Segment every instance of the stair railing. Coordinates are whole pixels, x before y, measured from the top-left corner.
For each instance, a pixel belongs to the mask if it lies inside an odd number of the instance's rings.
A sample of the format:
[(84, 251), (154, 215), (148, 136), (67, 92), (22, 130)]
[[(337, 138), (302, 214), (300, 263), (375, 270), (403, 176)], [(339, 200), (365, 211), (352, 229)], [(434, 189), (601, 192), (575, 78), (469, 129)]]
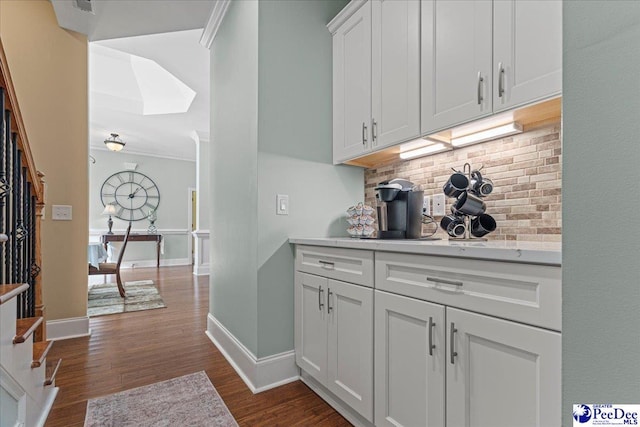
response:
[[(44, 317), (45, 309), (42, 298), (42, 283), (41, 222), (44, 209), (44, 187), (43, 174), (36, 169), (6, 58), (3, 46), (0, 39), (0, 232), (3, 236), (0, 240), (0, 284), (29, 283), (29, 289), (20, 294), (16, 301), (18, 305), (18, 318), (33, 317)], [(46, 341), (44, 321), (35, 333), (35, 341)]]

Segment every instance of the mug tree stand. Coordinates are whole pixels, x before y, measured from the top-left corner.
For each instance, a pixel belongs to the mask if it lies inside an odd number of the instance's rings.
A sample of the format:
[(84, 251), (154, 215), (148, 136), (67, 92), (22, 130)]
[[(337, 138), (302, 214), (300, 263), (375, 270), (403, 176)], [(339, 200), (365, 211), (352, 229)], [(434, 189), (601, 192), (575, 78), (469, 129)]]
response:
[[(471, 234), (471, 216), (464, 214), (465, 234), (461, 237), (457, 237), (449, 236), (449, 240), (454, 241), (478, 241), (480, 242), (489, 240), (483, 237), (476, 237)], [(472, 169), (470, 163), (465, 163), (463, 167), (463, 172), (467, 177), (470, 183), (472, 178)]]

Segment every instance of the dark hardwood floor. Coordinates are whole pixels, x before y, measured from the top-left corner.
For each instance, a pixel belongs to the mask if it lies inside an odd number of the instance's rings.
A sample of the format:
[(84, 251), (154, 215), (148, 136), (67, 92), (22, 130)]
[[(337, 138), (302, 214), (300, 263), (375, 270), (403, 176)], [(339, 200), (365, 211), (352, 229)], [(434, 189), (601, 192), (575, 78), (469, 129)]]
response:
[(47, 421), (46, 427), (63, 427), (83, 426), (88, 399), (94, 398), (204, 370), (240, 426), (346, 426), (351, 425), (300, 381), (254, 395), (205, 334), (209, 299), (208, 276), (195, 278), (190, 267), (164, 267), (159, 269), (149, 268), (122, 271), (124, 281), (153, 279), (168, 308), (98, 317), (91, 319), (92, 336), (56, 342), (48, 357), (52, 360), (63, 358), (56, 380), (60, 391)]

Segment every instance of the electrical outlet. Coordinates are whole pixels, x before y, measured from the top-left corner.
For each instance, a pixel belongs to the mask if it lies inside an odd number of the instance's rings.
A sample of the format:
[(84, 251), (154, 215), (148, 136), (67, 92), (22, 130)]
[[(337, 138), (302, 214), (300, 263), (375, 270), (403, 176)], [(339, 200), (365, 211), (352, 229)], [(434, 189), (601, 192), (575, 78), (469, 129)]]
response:
[(433, 216), (445, 216), (445, 195), (443, 194), (433, 195)]
[(52, 220), (72, 220), (72, 206), (68, 205), (52, 205)]
[(424, 196), (423, 199), (423, 214), (430, 215), (431, 215), (431, 200), (430, 196)]

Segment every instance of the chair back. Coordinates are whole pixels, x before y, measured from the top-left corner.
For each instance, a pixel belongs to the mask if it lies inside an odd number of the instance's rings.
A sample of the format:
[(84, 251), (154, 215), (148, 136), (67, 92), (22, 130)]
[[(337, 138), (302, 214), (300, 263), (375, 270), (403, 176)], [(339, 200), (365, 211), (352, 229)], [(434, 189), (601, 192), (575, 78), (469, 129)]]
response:
[(119, 270), (125, 251), (130, 233), (131, 228), (133, 223), (129, 222), (129, 225), (126, 231), (122, 247), (119, 253), (117, 261), (116, 269)]

